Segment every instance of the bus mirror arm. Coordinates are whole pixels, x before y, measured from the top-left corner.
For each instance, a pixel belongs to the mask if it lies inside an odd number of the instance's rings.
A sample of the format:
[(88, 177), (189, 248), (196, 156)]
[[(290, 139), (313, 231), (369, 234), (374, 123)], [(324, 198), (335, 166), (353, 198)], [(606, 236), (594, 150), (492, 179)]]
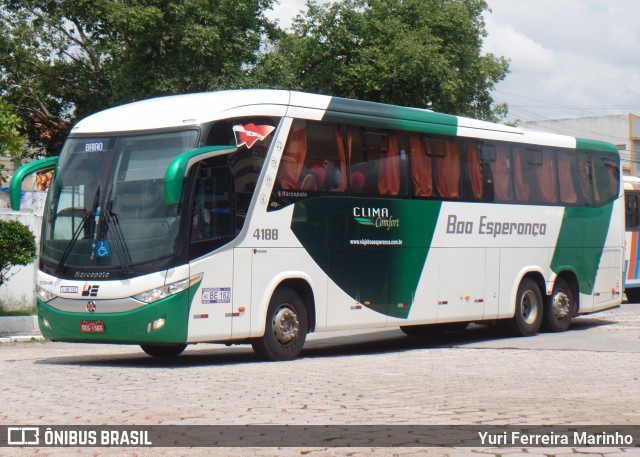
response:
[(194, 164), (202, 160), (215, 156), (235, 152), (238, 148), (227, 146), (206, 146), (184, 152), (174, 159), (167, 168), (164, 178), (164, 201), (166, 205), (171, 205), (178, 204), (181, 197), (184, 180), (190, 169)]
[(46, 169), (56, 168), (59, 157), (50, 157), (29, 163), (19, 168), (14, 174), (9, 189), (11, 208), (15, 211), (19, 211), (20, 209), (21, 192), (24, 179), (28, 176), (36, 172)]

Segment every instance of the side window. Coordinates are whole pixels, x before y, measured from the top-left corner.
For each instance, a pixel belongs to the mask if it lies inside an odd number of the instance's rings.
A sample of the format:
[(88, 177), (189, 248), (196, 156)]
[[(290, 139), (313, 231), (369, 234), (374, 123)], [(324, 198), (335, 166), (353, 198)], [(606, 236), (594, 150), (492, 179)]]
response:
[(614, 155), (609, 154), (605, 155), (597, 153), (591, 153), (592, 160), (594, 187), (595, 205), (603, 205), (614, 199), (618, 196), (620, 182), (619, 159)]
[(520, 202), (528, 202), (532, 200), (532, 190), (531, 176), (533, 172), (533, 166), (530, 164), (525, 155), (525, 148), (521, 146), (516, 146), (512, 148), (512, 152), (514, 161), (514, 183), (516, 200)]
[(463, 185), (465, 190), (464, 195), (468, 200), (477, 201), (481, 201), (489, 197), (489, 192), (485, 192), (486, 185), (485, 176), (485, 168), (481, 158), (481, 145), (479, 141), (464, 141), (462, 145), (464, 162)]
[(281, 160), (268, 210), (276, 210), (300, 199), (323, 193), (345, 192), (347, 188), (347, 158), (351, 146), (349, 137), (345, 138), (342, 128), (334, 124), (326, 124), (301, 120), (295, 120), (292, 125)]
[(215, 158), (216, 166), (228, 168), (233, 182), (233, 203), (235, 210), (235, 218), (234, 225), (238, 231), (243, 225), (260, 174), (280, 119), (276, 118), (260, 116), (226, 119), (214, 122), (211, 126), (206, 139), (205, 145), (224, 145), (235, 146), (239, 149), (231, 155), (220, 156)]
[(379, 159), (374, 161), (374, 169), (378, 169), (378, 190), (381, 196), (406, 196), (406, 168), (405, 151), (402, 144), (404, 138), (395, 132), (389, 132), (387, 135), (382, 137)]
[(282, 189), (337, 192), (346, 190), (346, 181), (344, 177), (346, 170), (346, 158), (343, 134), (337, 125), (329, 124), (323, 124), (298, 120), (293, 123), (281, 162), (276, 184)]
[(413, 195), (417, 197), (429, 197), (460, 198), (461, 194), (460, 189), (461, 179), (459, 142), (455, 139), (426, 137), (421, 135), (411, 134), (409, 138), (409, 152), (411, 163), (411, 181), (413, 185)]
[(586, 206), (593, 206), (594, 202), (594, 191), (592, 183), (592, 166), (588, 152), (579, 152), (576, 153), (578, 168), (578, 176), (580, 187), (582, 191), (580, 197), (583, 197)]
[(409, 137), (409, 152), (411, 168), (411, 178), (413, 195), (417, 197), (434, 197), (433, 172), (433, 168), (431, 156), (427, 154), (427, 139), (421, 135), (411, 134)]
[(348, 134), (351, 138), (351, 158), (349, 170), (349, 181), (351, 193), (356, 195), (379, 196), (406, 196), (406, 161), (404, 156), (403, 139), (397, 132), (380, 129), (366, 128), (348, 128)]
[(290, 131), (285, 150), (282, 157), (277, 179), (277, 184), (280, 189), (289, 190), (297, 190), (302, 189), (305, 184), (304, 179), (307, 173), (303, 173), (308, 150), (307, 143), (307, 126), (305, 122), (296, 121), (292, 126)]
[(527, 148), (520, 146), (513, 147), (514, 163), (514, 175), (516, 199), (521, 202), (525, 203), (529, 202), (534, 203), (550, 204), (557, 203), (557, 179), (555, 155), (553, 151), (548, 149), (541, 149)]
[(556, 155), (554, 150), (548, 149), (543, 149), (540, 153), (540, 164), (537, 168), (536, 179), (538, 186), (538, 191), (539, 201), (542, 203), (557, 203), (558, 199), (558, 183), (556, 165)]
[(347, 159), (350, 148), (350, 138), (346, 139), (346, 146), (343, 130), (340, 126), (333, 124), (310, 123), (307, 129), (308, 141), (308, 157), (304, 167), (305, 177), (311, 175), (314, 179), (313, 187), (309, 186), (313, 190), (328, 192), (345, 192), (347, 188)]
[(437, 190), (440, 196), (444, 198), (460, 198), (461, 194), (460, 189), (461, 176), (460, 163), (460, 143), (455, 139), (449, 138), (440, 142), (431, 152), (434, 156), (435, 180)]
[(482, 145), (482, 160), (484, 177), (485, 199), (489, 201), (504, 202), (512, 201), (513, 197), (512, 174), (512, 166), (511, 151), (508, 145), (503, 143), (486, 143)]
[(233, 237), (235, 233), (235, 226), (233, 218), (233, 178), (228, 167), (222, 166), (213, 166), (209, 167), (201, 166), (196, 177), (195, 198), (193, 214), (191, 238), (192, 242), (209, 240), (228, 239)]
[(192, 177), (193, 189), (191, 236), (189, 251), (190, 258), (195, 258), (227, 243), (236, 237), (243, 228), (261, 169), (264, 163), (265, 155), (254, 147), (250, 149), (242, 147), (233, 153), (217, 156), (204, 160), (192, 172), (196, 174)]
[(640, 231), (640, 219), (639, 208), (638, 201), (639, 203), (640, 192), (630, 191), (625, 191), (625, 225), (627, 231)]
[(566, 205), (583, 206), (590, 201), (590, 194), (588, 168), (582, 163), (581, 156), (574, 151), (558, 151), (559, 194), (561, 202)]

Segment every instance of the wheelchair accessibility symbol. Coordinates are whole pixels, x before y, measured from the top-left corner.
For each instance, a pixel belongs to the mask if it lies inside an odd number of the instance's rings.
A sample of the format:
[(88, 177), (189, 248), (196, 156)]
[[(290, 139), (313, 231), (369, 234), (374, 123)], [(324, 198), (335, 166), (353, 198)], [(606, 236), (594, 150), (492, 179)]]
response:
[(97, 251), (97, 257), (109, 257), (110, 255), (110, 242), (108, 241), (100, 241), (98, 242)]

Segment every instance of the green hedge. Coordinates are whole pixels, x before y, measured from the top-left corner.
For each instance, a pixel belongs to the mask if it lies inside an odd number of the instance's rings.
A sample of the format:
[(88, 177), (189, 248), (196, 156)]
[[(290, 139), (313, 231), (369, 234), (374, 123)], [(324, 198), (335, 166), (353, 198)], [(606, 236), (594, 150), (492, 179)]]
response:
[(15, 220), (0, 220), (0, 286), (12, 276), (9, 271), (12, 267), (22, 265), (27, 265), (33, 262), (36, 257), (36, 248), (35, 237), (29, 228), (20, 222)]

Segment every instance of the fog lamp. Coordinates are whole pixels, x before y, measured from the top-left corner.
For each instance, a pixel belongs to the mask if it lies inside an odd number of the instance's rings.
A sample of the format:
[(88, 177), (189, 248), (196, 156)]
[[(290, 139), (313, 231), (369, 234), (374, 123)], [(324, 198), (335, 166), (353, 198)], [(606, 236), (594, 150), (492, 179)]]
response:
[(164, 327), (165, 323), (165, 318), (159, 318), (149, 323), (147, 327), (147, 332), (150, 333), (150, 332), (158, 330)]

